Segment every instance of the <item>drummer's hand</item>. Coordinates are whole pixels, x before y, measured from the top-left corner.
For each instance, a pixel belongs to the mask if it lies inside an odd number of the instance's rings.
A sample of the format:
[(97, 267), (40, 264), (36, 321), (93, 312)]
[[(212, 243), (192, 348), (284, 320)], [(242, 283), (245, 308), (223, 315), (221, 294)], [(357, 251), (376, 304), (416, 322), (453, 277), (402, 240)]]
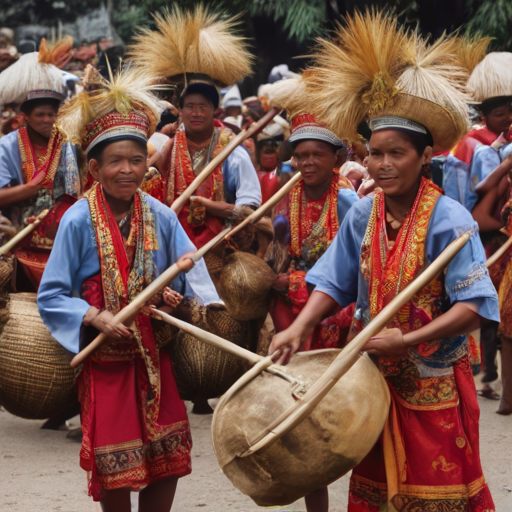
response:
[(168, 287), (166, 287), (163, 292), (163, 299), (166, 305), (167, 305), (173, 308), (177, 307), (182, 301), (183, 300), (183, 296), (177, 292)]
[(194, 267), (195, 263), (192, 259), (192, 258), (195, 254), (194, 252), (190, 252), (185, 254), (178, 259), (177, 264), (184, 267), (184, 271), (186, 272)]
[(116, 320), (110, 312), (105, 310), (98, 314), (90, 321), (90, 325), (94, 327), (109, 337), (119, 340), (128, 340), (134, 337), (134, 332), (120, 322)]
[(289, 328), (275, 335), (273, 338), (269, 348), (269, 354), (271, 355), (280, 350), (281, 354), (277, 362), (284, 365), (288, 364), (291, 358), (307, 340), (303, 332), (292, 324)]
[(385, 356), (394, 356), (403, 354), (408, 350), (404, 340), (402, 331), (396, 327), (391, 329), (386, 329), (370, 339), (362, 349), (370, 354)]

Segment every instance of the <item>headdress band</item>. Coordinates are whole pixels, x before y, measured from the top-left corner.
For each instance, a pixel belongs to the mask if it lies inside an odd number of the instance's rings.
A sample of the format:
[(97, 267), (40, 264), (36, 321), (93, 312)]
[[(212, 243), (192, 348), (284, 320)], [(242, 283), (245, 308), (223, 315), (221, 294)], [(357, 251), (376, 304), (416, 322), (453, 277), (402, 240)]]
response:
[(428, 135), (429, 133), (426, 127), (418, 123), (402, 117), (386, 115), (375, 118), (368, 121), (368, 125), (372, 132), (387, 129), (401, 129), (423, 134)]

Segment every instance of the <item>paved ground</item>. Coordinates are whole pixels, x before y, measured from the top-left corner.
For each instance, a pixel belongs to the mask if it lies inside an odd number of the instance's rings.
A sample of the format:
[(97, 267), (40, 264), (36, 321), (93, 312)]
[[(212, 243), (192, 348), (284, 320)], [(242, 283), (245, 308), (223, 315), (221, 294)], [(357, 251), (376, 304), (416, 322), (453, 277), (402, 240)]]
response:
[[(4, 411), (0, 413), (0, 512), (94, 512), (95, 508), (85, 490), (85, 474), (78, 466), (79, 443), (67, 438), (65, 431), (45, 431), (38, 429), (43, 422), (25, 420), (15, 417)], [(211, 416), (200, 416), (190, 415), (194, 442), (192, 475), (180, 481), (173, 511), (238, 512), (253, 512), (261, 509), (235, 489), (219, 469), (212, 449), (210, 431)], [(512, 417), (502, 417), (494, 413), (497, 403), (480, 399), (482, 411), (481, 428), (481, 448), (484, 471), (492, 492), (498, 512), (512, 512)], [(340, 512), (346, 510), (348, 479), (344, 477), (330, 487), (331, 512)], [(301, 501), (282, 510), (300, 512), (306, 509)]]

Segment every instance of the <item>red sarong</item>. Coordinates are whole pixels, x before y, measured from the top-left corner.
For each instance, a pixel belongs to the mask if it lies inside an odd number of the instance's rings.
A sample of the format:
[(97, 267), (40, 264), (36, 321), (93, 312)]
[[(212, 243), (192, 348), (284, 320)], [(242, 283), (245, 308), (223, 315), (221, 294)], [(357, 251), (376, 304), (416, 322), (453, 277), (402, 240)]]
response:
[[(161, 478), (185, 476), (191, 472), (191, 436), (185, 407), (179, 396), (169, 355), (157, 349), (149, 317), (139, 313), (132, 328), (135, 332), (134, 339), (127, 341), (109, 340), (85, 362), (77, 381), (81, 409), (83, 438), (80, 456), (81, 467), (89, 472), (89, 493), (95, 501), (101, 500), (106, 491), (121, 488), (138, 490)], [(82, 287), (82, 298), (102, 311), (105, 307), (114, 314), (132, 300), (151, 279), (153, 251), (158, 250), (151, 214), (147, 205), (142, 202), (138, 193), (135, 195), (128, 237), (123, 237), (102, 194), (101, 186), (95, 184), (88, 196), (92, 224), (96, 234), (100, 259), (101, 274), (88, 279)]]

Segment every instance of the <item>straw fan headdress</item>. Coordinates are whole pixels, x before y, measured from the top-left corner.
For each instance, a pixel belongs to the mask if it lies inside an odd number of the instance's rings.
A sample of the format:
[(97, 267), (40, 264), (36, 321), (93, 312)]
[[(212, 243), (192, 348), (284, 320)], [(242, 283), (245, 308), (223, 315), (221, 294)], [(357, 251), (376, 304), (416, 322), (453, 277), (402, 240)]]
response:
[(203, 6), (196, 7), (194, 11), (185, 11), (176, 6), (170, 10), (155, 16), (156, 30), (145, 29), (135, 37), (135, 43), (129, 50), (130, 58), (157, 82), (177, 85), (181, 92), (204, 92), (218, 107), (219, 97), (216, 87), (223, 87), (234, 84), (251, 73), (251, 66), (254, 59), (247, 47), (247, 40), (235, 32), (239, 24), (237, 18), (223, 19), (217, 14), (210, 12)]
[(465, 87), (468, 77), (468, 72), (463, 63), (460, 54), (460, 38), (444, 36), (430, 44), (417, 33), (408, 31), (398, 26), (396, 18), (372, 10), (363, 14), (359, 13), (347, 18), (345, 26), (339, 26), (333, 41), (320, 40), (312, 71), (304, 76), (307, 90), (310, 95), (313, 113), (340, 137), (355, 141), (358, 137), (358, 127), (366, 121), (370, 130), (397, 128), (415, 131), (432, 137), (435, 151), (450, 149), (469, 129)]

